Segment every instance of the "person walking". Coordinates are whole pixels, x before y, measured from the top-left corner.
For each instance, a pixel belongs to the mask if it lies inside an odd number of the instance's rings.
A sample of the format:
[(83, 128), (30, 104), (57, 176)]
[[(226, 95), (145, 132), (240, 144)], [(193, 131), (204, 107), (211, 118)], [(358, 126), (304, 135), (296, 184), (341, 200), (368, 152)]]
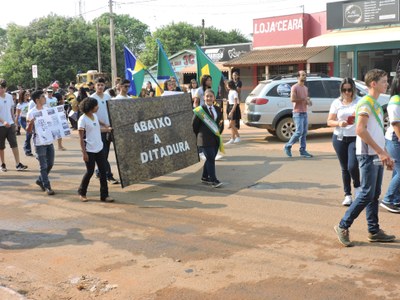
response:
[(101, 127), (96, 113), (99, 109), (98, 102), (96, 99), (90, 97), (85, 99), (80, 103), (80, 107), (82, 114), (78, 121), (78, 125), (80, 144), (83, 157), (86, 167), (86, 172), (83, 177), (79, 188), (78, 193), (82, 202), (88, 202), (87, 191), (90, 180), (94, 173), (96, 163), (99, 169), (100, 181), (100, 200), (106, 202), (112, 202), (115, 200), (109, 196), (106, 171), (107, 171), (106, 160), (101, 133), (102, 132), (111, 132), (112, 128), (110, 127)]
[(386, 148), (388, 153), (394, 160), (394, 169), (391, 181), (383, 200), (381, 201), (380, 206), (393, 213), (400, 213), (400, 141), (399, 143), (400, 137), (400, 78), (398, 73), (394, 79), (393, 79), (390, 92), (391, 98), (387, 106), (387, 110), (390, 126), (387, 131), (385, 136), (386, 142)]
[(197, 145), (205, 156), (206, 160), (204, 164), (201, 181), (206, 184), (210, 184), (215, 188), (221, 187), (222, 183), (216, 178), (215, 161), (219, 148), (222, 147), (221, 142), (220, 133), (218, 125), (222, 117), (221, 111), (213, 104), (215, 100), (215, 94), (211, 89), (207, 89), (204, 93), (205, 104), (194, 109), (194, 114), (192, 124), (193, 130), (196, 135), (197, 141)]
[[(105, 85), (105, 78), (99, 77), (96, 81), (96, 87), (95, 85), (96, 92), (90, 96), (98, 101), (98, 109), (96, 113), (101, 127), (107, 128), (110, 127), (110, 123), (107, 108), (107, 101), (112, 100), (108, 93), (104, 93)], [(112, 138), (110, 132), (101, 132), (101, 134), (104, 150), (106, 168), (107, 180), (112, 184), (117, 184), (120, 182), (114, 178), (111, 169), (108, 159), (109, 152)], [(99, 175), (98, 171), (96, 171), (96, 174)]]
[(29, 108), (30, 94), (29, 90), (22, 90), (20, 94), (19, 95), (19, 102), (16, 108), (16, 116), (15, 121), (16, 123), (21, 125), (24, 130), (25, 130), (26, 134), (25, 140), (23, 148), (24, 151), (26, 156), (33, 156), (32, 151), (31, 145), (31, 141), (32, 135), (26, 131), (27, 121), (27, 119), (26, 119)]
[(205, 102), (204, 97), (204, 91), (212, 87), (212, 77), (209, 75), (203, 75), (201, 78), (201, 83), (199, 88), (197, 89), (195, 94), (193, 98), (194, 102), (194, 107), (201, 106), (203, 106)]
[[(386, 71), (377, 69), (372, 69), (365, 74), (365, 82), (368, 88), (368, 95), (364, 96), (359, 102), (356, 109), (356, 131), (357, 135), (356, 144), (356, 153), (360, 168), (361, 180), (361, 191), (338, 224), (334, 228), (340, 243), (347, 247), (353, 246), (349, 234), (349, 228), (362, 211), (366, 208), (366, 214), (368, 226), (368, 240), (371, 242), (391, 242), (395, 240), (395, 236), (386, 234), (379, 226), (378, 213), (379, 203), (378, 199), (380, 195), (383, 175), (383, 167), (386, 166), (390, 170), (393, 166), (393, 162), (388, 153), (384, 150), (385, 142), (383, 122), (383, 110), (377, 100), (380, 94), (386, 92), (388, 84)], [(380, 165), (375, 164), (377, 160)]]
[(240, 141), (240, 135), (236, 126), (236, 121), (240, 120), (241, 116), (239, 100), (238, 91), (237, 93), (235, 82), (232, 80), (230, 80), (227, 85), (228, 89), (229, 89), (228, 98), (228, 103), (226, 112), (228, 120), (229, 120), (229, 127), (231, 130), (231, 139), (225, 144), (239, 143)]
[[(52, 190), (49, 178), (49, 174), (54, 164), (55, 156), (55, 152), (54, 148), (53, 141), (47, 143), (41, 144), (38, 137), (34, 123), (36, 117), (42, 115), (42, 112), (45, 108), (46, 98), (43, 92), (39, 90), (32, 93), (32, 99), (36, 105), (28, 112), (27, 119), (28, 123), (27, 130), (28, 131), (33, 133), (33, 140), (35, 147), (35, 151), (37, 158), (39, 162), (40, 170), (40, 174), (36, 182), (39, 187), (49, 195), (53, 195), (56, 193)], [(51, 130), (47, 127), (42, 127), (46, 130)]]
[(1, 172), (7, 172), (7, 168), (5, 162), (5, 141), (8, 141), (14, 157), (16, 165), (16, 171), (22, 171), (28, 168), (21, 163), (19, 153), (16, 135), (16, 126), (14, 122), (14, 116), (13, 112), (14, 104), (12, 96), (6, 92), (7, 88), (7, 83), (4, 79), (0, 79), (0, 156), (1, 164), (0, 168)]
[(310, 158), (314, 156), (306, 151), (306, 137), (308, 129), (308, 124), (307, 107), (313, 105), (308, 95), (308, 89), (305, 85), (306, 79), (306, 72), (302, 70), (299, 71), (297, 76), (298, 80), (296, 84), (292, 86), (291, 91), (291, 101), (293, 104), (293, 120), (296, 127), (296, 131), (285, 146), (284, 149), (285, 154), (289, 157), (292, 157), (292, 153), (291, 149), (293, 145), (298, 141), (300, 141), (300, 156), (306, 158)]
[(355, 146), (356, 142), (355, 117), (355, 112), (358, 100), (356, 93), (355, 83), (353, 79), (349, 78), (344, 78), (340, 85), (341, 96), (334, 100), (331, 105), (327, 121), (327, 125), (331, 127), (335, 127), (332, 139), (332, 143), (340, 163), (345, 197), (341, 205), (347, 206), (351, 205), (352, 201), (351, 184), (351, 180), (353, 180), (355, 198), (360, 191), (360, 178)]

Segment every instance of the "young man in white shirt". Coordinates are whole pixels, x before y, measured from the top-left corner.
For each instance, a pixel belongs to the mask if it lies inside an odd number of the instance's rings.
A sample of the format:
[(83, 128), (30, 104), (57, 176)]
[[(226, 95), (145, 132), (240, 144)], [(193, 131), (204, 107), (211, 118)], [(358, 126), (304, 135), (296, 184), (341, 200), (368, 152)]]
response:
[(117, 99), (123, 99), (130, 98), (130, 95), (129, 97), (128, 92), (130, 88), (130, 84), (131, 84), (129, 80), (125, 78), (119, 86), (119, 94), (114, 98)]
[(5, 162), (5, 156), (4, 152), (5, 146), (5, 141), (8, 141), (13, 153), (16, 164), (17, 171), (21, 171), (27, 169), (27, 166), (23, 165), (20, 160), (17, 141), (16, 136), (16, 127), (14, 123), (14, 117), (13, 112), (14, 104), (12, 96), (6, 92), (7, 88), (7, 84), (4, 79), (0, 79), (0, 154), (1, 166), (0, 170), (6, 173), (7, 169)]
[[(101, 77), (97, 78), (95, 88), (96, 92), (90, 96), (98, 101), (98, 110), (96, 113), (101, 127), (107, 128), (110, 127), (110, 123), (107, 108), (107, 101), (111, 100), (111, 98), (108, 94), (104, 93), (105, 87), (105, 79)], [(103, 143), (103, 148), (106, 160), (106, 167), (107, 179), (109, 183), (113, 184), (117, 184), (120, 182), (114, 178), (111, 169), (108, 159), (109, 151), (111, 142), (110, 133), (106, 132), (102, 132), (101, 135)], [(96, 171), (96, 177), (100, 177), (97, 169)]]
[(378, 199), (380, 195), (383, 175), (383, 167), (386, 166), (390, 171), (394, 163), (385, 149), (385, 142), (383, 122), (383, 110), (377, 100), (380, 94), (386, 92), (388, 85), (386, 72), (378, 69), (374, 69), (367, 72), (365, 76), (365, 82), (368, 88), (368, 95), (364, 96), (358, 103), (356, 110), (356, 132), (357, 136), (356, 145), (356, 153), (359, 164), (361, 179), (361, 190), (339, 223), (334, 229), (341, 244), (347, 247), (354, 246), (349, 237), (349, 228), (362, 211), (366, 208), (366, 214), (369, 234), (368, 239), (371, 242), (393, 242), (396, 237), (385, 233), (379, 226), (378, 213), (379, 203)]
[(35, 107), (31, 109), (28, 113), (27, 118), (28, 125), (26, 130), (33, 132), (33, 141), (35, 146), (35, 150), (40, 167), (40, 174), (36, 182), (39, 187), (49, 195), (53, 195), (55, 194), (51, 187), (50, 182), (48, 176), (54, 164), (55, 153), (53, 143), (53, 141), (44, 144), (40, 144), (38, 136), (35, 132), (34, 123), (37, 116), (41, 114), (45, 106), (46, 100), (45, 96), (42, 91), (36, 91), (32, 93), (32, 100), (36, 103)]

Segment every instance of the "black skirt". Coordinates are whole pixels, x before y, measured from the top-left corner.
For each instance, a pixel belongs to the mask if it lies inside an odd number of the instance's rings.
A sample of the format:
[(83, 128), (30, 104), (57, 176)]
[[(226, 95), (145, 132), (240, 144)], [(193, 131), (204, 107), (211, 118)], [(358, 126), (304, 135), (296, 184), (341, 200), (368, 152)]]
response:
[(241, 114), (240, 107), (241, 106), (237, 105), (235, 110), (231, 118), (229, 117), (229, 113), (230, 113), (234, 105), (232, 104), (228, 104), (227, 107), (227, 112), (226, 110), (228, 120), (240, 120), (241, 118)]

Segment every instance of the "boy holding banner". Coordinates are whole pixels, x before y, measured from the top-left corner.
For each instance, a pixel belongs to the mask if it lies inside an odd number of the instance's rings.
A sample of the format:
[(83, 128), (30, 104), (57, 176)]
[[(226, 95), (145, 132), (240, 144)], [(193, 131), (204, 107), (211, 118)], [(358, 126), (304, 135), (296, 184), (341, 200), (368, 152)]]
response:
[(223, 145), (218, 125), (222, 118), (221, 110), (214, 106), (215, 96), (214, 92), (210, 89), (207, 89), (204, 93), (205, 104), (194, 109), (194, 115), (192, 123), (194, 133), (196, 134), (197, 140), (197, 144), (206, 157), (206, 160), (204, 164), (201, 181), (206, 184), (210, 184), (215, 188), (221, 187), (222, 183), (216, 178), (215, 163), (215, 158), (219, 150), (224, 153)]

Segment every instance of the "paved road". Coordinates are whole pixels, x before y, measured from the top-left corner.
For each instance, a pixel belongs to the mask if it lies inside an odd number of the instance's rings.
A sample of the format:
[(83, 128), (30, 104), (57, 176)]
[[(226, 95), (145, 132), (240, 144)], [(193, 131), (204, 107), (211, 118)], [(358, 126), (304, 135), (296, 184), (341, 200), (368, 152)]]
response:
[[(330, 144), (331, 129), (312, 131), (309, 137), (309, 151), (317, 156), (313, 159), (287, 158), (282, 155), (283, 144), (262, 130), (242, 126), (243, 143), (228, 146), (226, 157), (217, 163), (217, 175), (224, 185), (217, 190), (200, 183), (201, 163), (171, 174), (123, 189), (117, 186), (110, 186), (110, 193), (118, 202), (110, 204), (98, 202), (98, 181), (93, 179), (88, 195), (91, 202), (79, 203), (76, 190), (85, 168), (81, 160), (76, 132), (64, 142), (68, 151), (56, 151), (56, 164), (51, 177), (56, 196), (45, 196), (34, 183), (39, 168), (34, 158), (22, 158), (29, 168), (26, 172), (11, 171), (0, 174), (0, 282), (2, 299), (21, 299), (20, 294), (29, 299), (289, 299), (400, 299), (400, 288), (398, 280), (400, 260), (399, 244), (368, 244), (365, 217), (360, 217), (351, 229), (351, 236), (357, 247), (343, 249), (337, 241), (333, 229), (346, 209), (340, 205), (343, 196), (338, 162)], [(399, 216), (382, 211), (380, 217), (382, 228), (400, 237)], [(6, 157), (9, 168), (13, 165), (9, 148)], [(390, 175), (387, 171), (384, 186), (385, 191)], [(115, 157), (112, 169), (116, 170)], [(229, 139), (226, 131), (223, 138)], [(292, 153), (297, 154), (296, 145)]]

